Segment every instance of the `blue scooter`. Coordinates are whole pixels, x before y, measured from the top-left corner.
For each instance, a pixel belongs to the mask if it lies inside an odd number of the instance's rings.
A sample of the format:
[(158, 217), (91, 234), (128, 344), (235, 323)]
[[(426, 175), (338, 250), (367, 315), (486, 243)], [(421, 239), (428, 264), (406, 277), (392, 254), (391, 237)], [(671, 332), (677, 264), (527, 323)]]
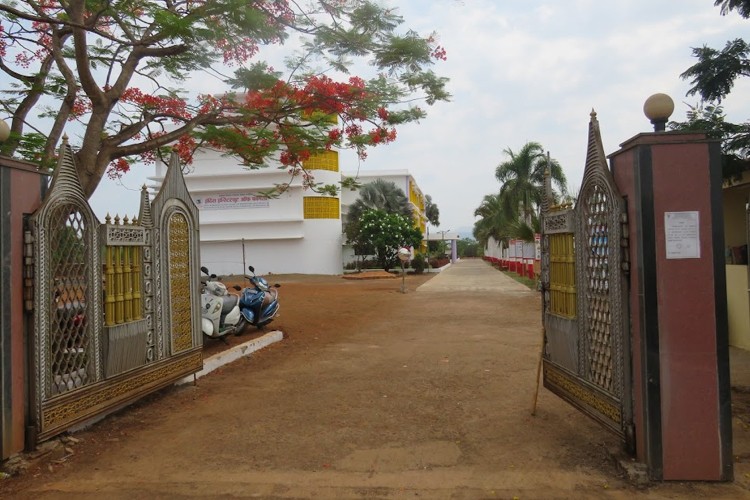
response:
[(255, 275), (255, 270), (253, 266), (247, 266), (253, 276), (245, 276), (250, 282), (252, 286), (244, 288), (240, 294), (240, 300), (239, 305), (241, 313), (246, 322), (260, 329), (272, 321), (277, 315), (280, 307), (278, 293), (279, 284), (270, 286), (264, 277)]

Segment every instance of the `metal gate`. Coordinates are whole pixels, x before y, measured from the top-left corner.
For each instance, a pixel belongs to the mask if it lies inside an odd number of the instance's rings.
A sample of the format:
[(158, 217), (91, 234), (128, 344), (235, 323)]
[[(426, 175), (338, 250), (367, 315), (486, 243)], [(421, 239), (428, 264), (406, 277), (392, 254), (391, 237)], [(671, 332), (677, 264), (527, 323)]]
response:
[(48, 195), (31, 220), (27, 236), (27, 257), (32, 264), (27, 273), (28, 308), (34, 319), (34, 335), (29, 339), (30, 363), (30, 441), (47, 439), (79, 423), (129, 403), (202, 368), (202, 341), (199, 310), (199, 281), (198, 212), (185, 186), (178, 159), (174, 153), (161, 189), (151, 204), (145, 186), (141, 193), (140, 215), (132, 219), (107, 216), (103, 225), (97, 220), (81, 188), (71, 147), (65, 140)]
[(619, 194), (607, 165), (596, 115), (592, 112), (589, 128), (588, 147), (584, 175), (576, 204), (553, 204), (550, 180), (547, 175), (542, 213), (542, 294), (545, 341), (543, 357), (543, 379), (545, 387), (622, 437), (629, 448), (633, 445), (631, 368), (628, 330), (627, 275), (629, 268), (627, 260), (627, 217), (624, 200)]

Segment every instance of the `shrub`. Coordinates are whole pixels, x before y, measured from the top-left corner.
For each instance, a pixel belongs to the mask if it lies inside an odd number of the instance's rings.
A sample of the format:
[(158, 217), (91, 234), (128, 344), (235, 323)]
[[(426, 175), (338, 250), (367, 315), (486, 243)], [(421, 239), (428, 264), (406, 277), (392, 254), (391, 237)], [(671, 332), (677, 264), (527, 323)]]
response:
[(414, 270), (416, 274), (422, 274), (426, 266), (426, 261), (423, 255), (418, 253), (413, 257), (411, 261), (411, 265)]

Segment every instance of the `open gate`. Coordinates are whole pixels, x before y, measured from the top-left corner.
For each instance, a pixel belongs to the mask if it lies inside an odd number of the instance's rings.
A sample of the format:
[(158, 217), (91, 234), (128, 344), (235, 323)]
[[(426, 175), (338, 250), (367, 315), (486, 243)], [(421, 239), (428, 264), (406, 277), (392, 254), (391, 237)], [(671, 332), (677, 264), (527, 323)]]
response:
[(542, 213), (542, 309), (545, 340), (543, 359), (543, 381), (545, 387), (622, 437), (627, 447), (633, 449), (634, 437), (631, 388), (627, 274), (629, 270), (625, 203), (618, 191), (607, 165), (596, 115), (592, 112), (589, 127), (587, 156), (584, 174), (578, 198), (574, 206), (553, 204), (550, 180), (547, 175)]
[(200, 328), (198, 211), (186, 188), (177, 156), (173, 153), (165, 180), (152, 204), (144, 186), (141, 195), (140, 213), (137, 219), (107, 217), (102, 225), (97, 219), (82, 191), (71, 146), (64, 140), (48, 196), (32, 217), (27, 235), (27, 259), (34, 264), (28, 272), (29, 312), (33, 313), (33, 335), (29, 340), (30, 432), (29, 441), (45, 440), (77, 424), (106, 413), (140, 398), (202, 368), (202, 336)]

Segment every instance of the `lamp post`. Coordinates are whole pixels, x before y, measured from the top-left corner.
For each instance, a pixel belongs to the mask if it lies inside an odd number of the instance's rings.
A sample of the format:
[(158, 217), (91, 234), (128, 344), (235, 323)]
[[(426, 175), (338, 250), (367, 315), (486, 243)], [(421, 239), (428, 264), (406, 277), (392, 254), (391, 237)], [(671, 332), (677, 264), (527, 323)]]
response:
[(441, 248), (444, 253), (444, 257), (445, 255), (445, 243), (444, 245), (445, 237), (445, 233), (447, 233), (451, 231), (451, 229), (447, 229), (447, 230), (438, 231), (441, 235)]
[(427, 223), (426, 226), (426, 240), (427, 270), (428, 275), (430, 272), (430, 255), (429, 234), (429, 223)]
[(400, 247), (398, 251), (398, 257), (400, 261), (402, 272), (402, 276), (401, 293), (406, 293), (405, 288), (405, 272), (404, 263), (409, 260), (411, 254), (410, 250), (404, 247)]
[(645, 102), (643, 107), (643, 111), (646, 116), (650, 120), (654, 127), (654, 132), (661, 132), (665, 131), (665, 126), (674, 109), (674, 103), (670, 96), (662, 93), (658, 93), (650, 96)]

